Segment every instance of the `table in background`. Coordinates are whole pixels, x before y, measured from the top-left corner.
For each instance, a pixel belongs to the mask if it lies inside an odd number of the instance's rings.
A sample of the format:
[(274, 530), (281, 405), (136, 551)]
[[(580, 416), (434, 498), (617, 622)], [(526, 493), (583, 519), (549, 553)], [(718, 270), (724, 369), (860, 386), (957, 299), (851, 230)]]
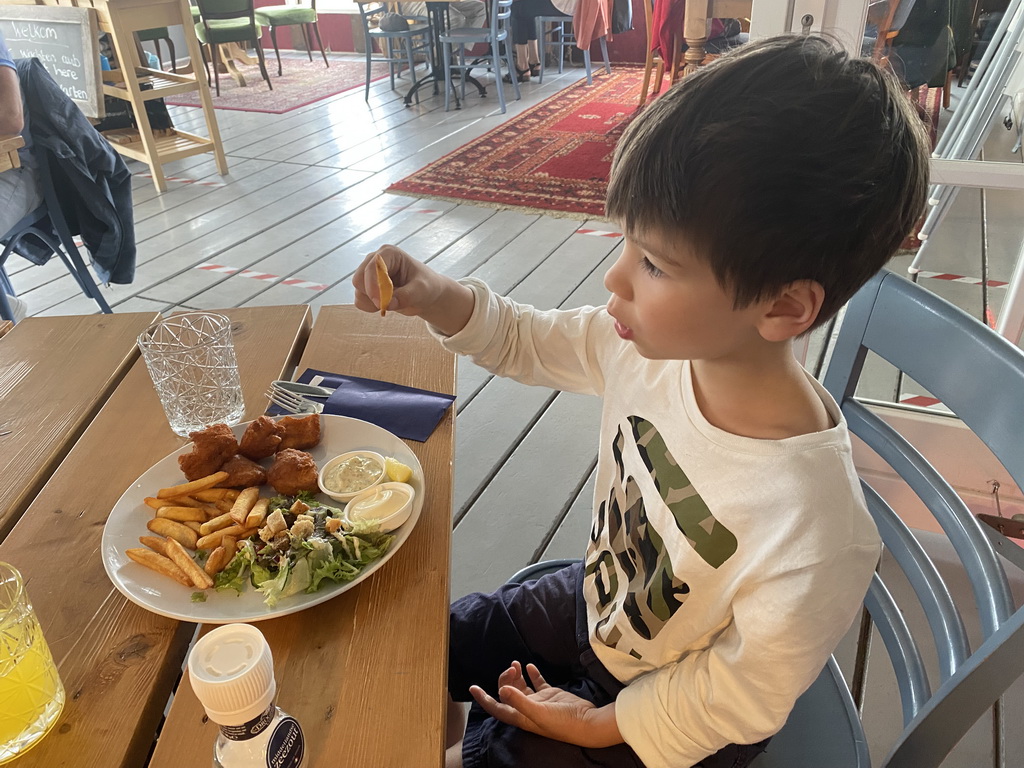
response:
[(13, 136), (0, 136), (0, 172), (20, 167), (20, 159), (17, 150), (25, 145), (24, 139), (19, 135)]
[[(0, 547), (0, 559), (17, 565), (22, 571), (67, 692), (65, 709), (53, 730), (23, 760), (26, 766), (209, 766), (216, 732), (179, 673), (197, 627), (150, 613), (128, 601), (109, 583), (98, 552), (104, 521), (120, 494), (144, 471), (184, 443), (169, 428), (142, 361), (137, 359)], [(358, 586), (314, 608), (259, 624), (274, 652), (279, 704), (301, 722), (307, 738), (307, 766), (365, 765), (370, 766), (440, 766), (443, 758), (446, 682), (454, 415), (450, 409), (427, 443), (410, 443), (424, 468), (426, 493), (423, 511), (412, 535), (387, 564)], [(447, 392), (455, 391), (455, 363), (417, 320), (392, 314), (383, 319), (348, 307), (323, 307), (313, 328), (305, 306), (229, 309), (247, 409), (244, 419), (256, 418), (267, 404), (261, 394), (268, 382), (308, 366)], [(49, 353), (40, 348), (25, 353), (24, 366), (35, 366)], [(23, 333), (20, 326), (0, 341), (0, 353)], [(171, 693), (177, 693), (164, 723), (163, 713)]]

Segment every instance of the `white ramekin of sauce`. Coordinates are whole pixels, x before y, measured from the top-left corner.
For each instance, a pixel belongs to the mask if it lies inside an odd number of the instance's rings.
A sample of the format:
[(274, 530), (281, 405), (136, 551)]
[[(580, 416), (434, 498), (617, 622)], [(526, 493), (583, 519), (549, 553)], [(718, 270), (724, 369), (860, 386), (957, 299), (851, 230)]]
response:
[(415, 494), (414, 488), (408, 484), (396, 482), (388, 482), (373, 486), (361, 492), (347, 502), (344, 513), (345, 518), (350, 522), (374, 520), (378, 521), (382, 532), (390, 532), (401, 526), (409, 517), (412, 511)]
[(378, 453), (366, 450), (358, 450), (342, 454), (327, 462), (320, 471), (318, 482), (321, 491), (336, 501), (347, 502), (358, 494), (382, 482), (385, 478), (385, 458)]

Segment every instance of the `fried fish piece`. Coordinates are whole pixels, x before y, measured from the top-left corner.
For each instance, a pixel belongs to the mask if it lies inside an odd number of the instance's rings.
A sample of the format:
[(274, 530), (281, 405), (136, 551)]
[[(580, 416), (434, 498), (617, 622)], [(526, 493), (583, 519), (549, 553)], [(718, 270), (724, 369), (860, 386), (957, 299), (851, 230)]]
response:
[(228, 478), (220, 484), (227, 487), (245, 488), (262, 485), (266, 482), (266, 472), (262, 466), (241, 455), (237, 455), (226, 461), (221, 470), (228, 473)]
[(303, 491), (315, 491), (319, 489), (317, 480), (318, 476), (318, 468), (311, 455), (305, 452), (293, 449), (284, 449), (275, 454), (274, 461), (267, 473), (267, 482), (274, 487), (277, 492), (284, 495), (293, 495)]
[(192, 452), (178, 457), (179, 466), (187, 479), (191, 481), (208, 476), (218, 471), (225, 462), (238, 452), (238, 443), (232, 431), (227, 425), (222, 423), (213, 425), (203, 430), (190, 433), (193, 443)]
[(247, 458), (256, 461), (270, 456), (282, 447), (281, 443), (285, 432), (284, 428), (272, 419), (266, 416), (260, 416), (248, 426), (241, 439), (238, 453)]
[(284, 429), (283, 439), (278, 447), (278, 451), (285, 449), (307, 449), (317, 446), (321, 439), (321, 426), (319, 413), (303, 417), (283, 417), (277, 424)]

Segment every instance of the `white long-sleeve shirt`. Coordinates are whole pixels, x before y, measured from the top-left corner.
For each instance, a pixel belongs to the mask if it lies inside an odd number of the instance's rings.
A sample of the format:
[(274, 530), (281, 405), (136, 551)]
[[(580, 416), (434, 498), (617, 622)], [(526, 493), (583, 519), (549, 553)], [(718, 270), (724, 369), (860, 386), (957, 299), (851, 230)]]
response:
[(616, 334), (604, 307), (544, 312), (495, 295), (482, 282), (468, 279), (477, 301), (468, 326), (442, 343), (493, 372), (527, 383), (604, 397), (592, 531), (586, 557), (584, 587), (591, 643), (598, 658), (626, 686), (616, 700), (616, 721), (622, 735), (648, 768), (685, 768), (731, 743), (754, 743), (780, 730), (799, 695), (810, 685), (857, 614), (880, 553), (878, 533), (866, 509), (854, 468), (846, 424), (834, 400), (809, 376), (836, 427), (776, 441), (743, 437), (716, 428), (703, 417), (695, 399), (688, 361), (648, 361)]

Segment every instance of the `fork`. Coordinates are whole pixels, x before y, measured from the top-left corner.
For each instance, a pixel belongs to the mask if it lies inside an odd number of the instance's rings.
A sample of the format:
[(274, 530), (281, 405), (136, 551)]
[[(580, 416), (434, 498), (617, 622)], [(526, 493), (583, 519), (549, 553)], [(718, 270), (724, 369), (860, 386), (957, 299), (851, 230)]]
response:
[(323, 413), (323, 404), (309, 400), (301, 396), (275, 386), (271, 385), (265, 393), (272, 403), (286, 411), (293, 413)]

